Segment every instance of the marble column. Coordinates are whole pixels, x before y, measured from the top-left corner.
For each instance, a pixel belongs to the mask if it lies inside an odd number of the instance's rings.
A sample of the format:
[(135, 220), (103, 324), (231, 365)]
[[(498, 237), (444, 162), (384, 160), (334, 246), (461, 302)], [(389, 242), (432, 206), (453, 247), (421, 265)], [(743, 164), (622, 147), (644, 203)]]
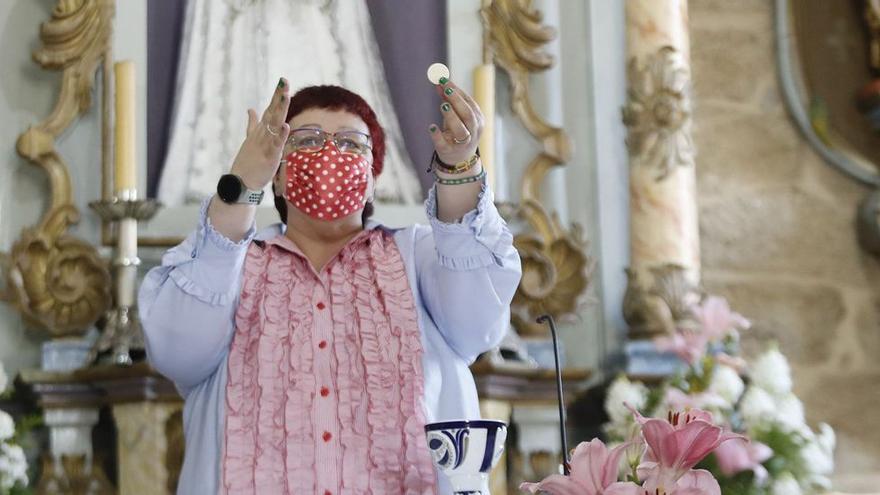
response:
[[(491, 419), (505, 421), (509, 426), (511, 423), (511, 404), (505, 401), (481, 398), (479, 402), (481, 417), (485, 419)], [(516, 484), (510, 485), (508, 483), (507, 458), (508, 454), (506, 447), (505, 451), (495, 467), (490, 473), (489, 485), (490, 493), (508, 493), (508, 486), (517, 486)]]
[(182, 460), (183, 450), (182, 426), (179, 414), (183, 405), (178, 402), (154, 402), (144, 401), (116, 404), (112, 408), (117, 431), (118, 448), (119, 490), (120, 494), (165, 495), (174, 493), (179, 472), (179, 464)]
[(556, 405), (546, 404), (518, 404), (513, 407), (512, 420), (516, 425), (518, 433), (516, 449), (516, 454), (519, 458), (519, 475), (525, 480), (540, 480), (552, 474), (558, 473), (562, 462), (562, 446), (559, 427), (559, 413)]
[(687, 0), (626, 0), (628, 97), (623, 112), (630, 162), (630, 232), (631, 254), (628, 286), (624, 301), (624, 315), (630, 326), (630, 338), (642, 339), (670, 332), (688, 317), (688, 306), (696, 300), (700, 274), (700, 255), (696, 197), (694, 149), (691, 133), (691, 84)]

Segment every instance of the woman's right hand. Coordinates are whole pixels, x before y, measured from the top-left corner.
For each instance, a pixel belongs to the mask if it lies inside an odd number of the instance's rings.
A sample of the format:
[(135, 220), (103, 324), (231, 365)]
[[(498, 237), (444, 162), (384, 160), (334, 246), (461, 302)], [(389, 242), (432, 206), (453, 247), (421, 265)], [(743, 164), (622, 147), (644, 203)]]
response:
[[(260, 119), (256, 119), (256, 112), (252, 109), (247, 110), (249, 118), (246, 137), (240, 148), (232, 166), (231, 173), (240, 176), (247, 188), (253, 190), (262, 190), (270, 183), (279, 167), (284, 147), (290, 131), (289, 125), (285, 121), (289, 104), (288, 84), (285, 79), (281, 78), (269, 104)], [(208, 209), (208, 217), (211, 224), (221, 234), (234, 242), (240, 242), (254, 223), (256, 207), (240, 204), (228, 204), (213, 198)]]
[(261, 190), (270, 184), (279, 167), (284, 147), (289, 135), (290, 129), (286, 119), (290, 98), (288, 93), (289, 85), (285, 79), (281, 78), (269, 104), (258, 121), (255, 109), (248, 109), (248, 119), (247, 134), (232, 165), (231, 173), (239, 176), (250, 190)]

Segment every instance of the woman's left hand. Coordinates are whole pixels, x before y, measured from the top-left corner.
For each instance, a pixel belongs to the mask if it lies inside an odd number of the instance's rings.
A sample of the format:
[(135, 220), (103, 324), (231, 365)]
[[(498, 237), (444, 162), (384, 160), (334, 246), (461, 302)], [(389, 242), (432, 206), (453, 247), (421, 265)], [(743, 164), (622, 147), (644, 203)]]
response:
[(484, 118), (476, 101), (468, 94), (450, 81), (441, 79), (441, 84), (436, 86), (444, 101), (441, 107), (441, 113), (443, 117), (443, 124), (442, 128), (433, 123), (429, 129), (438, 157), (444, 163), (453, 164), (469, 159), (475, 154), (484, 125)]

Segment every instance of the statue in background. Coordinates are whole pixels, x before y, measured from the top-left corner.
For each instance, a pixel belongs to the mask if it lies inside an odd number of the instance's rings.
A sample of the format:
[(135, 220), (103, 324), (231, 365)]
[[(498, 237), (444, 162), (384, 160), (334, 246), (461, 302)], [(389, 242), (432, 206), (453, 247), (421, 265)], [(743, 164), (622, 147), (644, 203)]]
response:
[(869, 48), (869, 62), (872, 69), (876, 72), (880, 73), (880, 0), (865, 0), (865, 10), (864, 14), (866, 23), (869, 30), (870, 43)]
[[(868, 62), (872, 72), (876, 75), (880, 75), (880, 0), (865, 0), (864, 17), (868, 30), (869, 41)], [(857, 99), (858, 108), (865, 116), (875, 131), (880, 131), (880, 78), (875, 78), (863, 87), (858, 94)]]
[(170, 141), (157, 196), (166, 206), (198, 201), (214, 193), (218, 177), (228, 170), (245, 130), (247, 108), (264, 108), (267, 102), (261, 100), (262, 95), (275, 86), (279, 74), (284, 74), (293, 89), (316, 84), (333, 84), (343, 86), (361, 95), (375, 110), (386, 131), (388, 142), (383, 181), (377, 186), (376, 196), (381, 201), (416, 205), (422, 198), (421, 188), (410, 161), (395, 113), (365, 1), (311, 0), (190, 0), (187, 9), (180, 58)]

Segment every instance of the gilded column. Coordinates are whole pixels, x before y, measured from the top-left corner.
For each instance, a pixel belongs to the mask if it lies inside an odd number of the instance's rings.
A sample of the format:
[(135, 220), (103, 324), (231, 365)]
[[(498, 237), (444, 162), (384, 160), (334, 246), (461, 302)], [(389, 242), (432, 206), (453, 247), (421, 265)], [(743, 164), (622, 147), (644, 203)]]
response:
[(691, 84), (687, 0), (626, 0), (628, 96), (622, 116), (628, 132), (627, 143), (630, 160), (630, 210), (631, 258), (628, 272), (629, 282), (624, 301), (624, 315), (630, 326), (630, 337), (638, 339), (670, 332), (687, 317), (689, 304), (695, 301), (700, 269), (699, 238), (696, 197), (694, 150), (691, 132)]

